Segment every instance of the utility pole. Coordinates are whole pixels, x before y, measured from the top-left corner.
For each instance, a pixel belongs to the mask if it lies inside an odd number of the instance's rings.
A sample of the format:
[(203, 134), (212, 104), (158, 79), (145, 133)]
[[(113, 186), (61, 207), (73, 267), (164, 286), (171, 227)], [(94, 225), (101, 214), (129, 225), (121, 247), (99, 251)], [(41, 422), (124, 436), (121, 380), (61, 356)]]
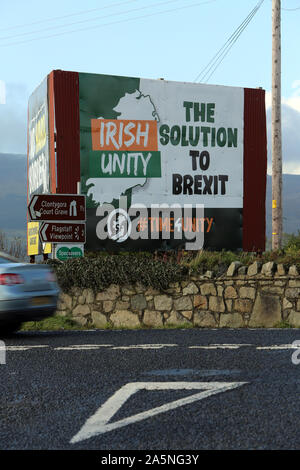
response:
[(282, 242), (282, 149), (281, 126), (281, 0), (272, 0), (272, 249), (277, 250), (281, 248)]

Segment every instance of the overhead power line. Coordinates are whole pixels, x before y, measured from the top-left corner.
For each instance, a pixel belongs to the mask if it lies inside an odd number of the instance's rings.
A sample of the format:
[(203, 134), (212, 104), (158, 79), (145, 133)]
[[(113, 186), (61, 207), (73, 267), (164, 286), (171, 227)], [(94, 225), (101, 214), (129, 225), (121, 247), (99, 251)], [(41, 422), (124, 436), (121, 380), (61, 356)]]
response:
[(13, 26), (11, 26), (7, 28), (0, 28), (0, 31), (7, 31), (35, 25), (44, 23), (63, 19), (81, 15), (86, 14), (97, 11), (124, 5), (129, 3), (133, 3), (138, 1), (140, 0), (129, 0), (125, 1), (116, 3), (112, 3), (108, 5), (93, 9), (87, 10), (83, 10), (76, 13), (69, 14), (55, 17), (48, 18), (29, 23), (21, 24)]
[[(162, 2), (133, 9), (122, 11), (115, 13), (111, 13), (107, 15), (90, 18), (70, 23), (66, 23), (61, 25), (56, 25), (45, 28), (27, 32), (16, 34), (10, 36), (6, 36), (0, 37), (0, 40), (4, 40), (31, 35), (44, 32), (76, 25), (80, 24), (93, 22), (98, 20), (130, 13), (134, 12), (139, 11), (153, 7), (160, 6), (180, 1), (181, 0), (167, 0)], [(133, 0), (136, 1), (138, 0)]]
[(225, 43), (213, 57), (210, 61), (201, 71), (194, 80), (194, 82), (200, 81), (203, 83), (207, 83), (208, 81), (219, 66), (248, 25), (251, 21), (265, 0), (260, 0), (257, 4), (229, 38)]
[(71, 30), (49, 35), (45, 36), (40, 36), (30, 39), (4, 44), (0, 44), (0, 47), (6, 47), (10, 46), (23, 44), (51, 38), (61, 36), (78, 32), (96, 29), (111, 25), (119, 24), (127, 22), (146, 18), (163, 14), (172, 12), (186, 9), (214, 2), (218, 0), (207, 0), (204, 1), (179, 7), (161, 11), (139, 16), (128, 18), (123, 19), (107, 23), (101, 23), (97, 25)]

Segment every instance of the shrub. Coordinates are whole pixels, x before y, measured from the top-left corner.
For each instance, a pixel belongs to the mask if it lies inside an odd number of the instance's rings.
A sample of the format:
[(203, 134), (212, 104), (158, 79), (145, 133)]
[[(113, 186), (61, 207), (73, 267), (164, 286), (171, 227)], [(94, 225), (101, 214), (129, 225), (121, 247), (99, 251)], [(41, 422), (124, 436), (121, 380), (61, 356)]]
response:
[(298, 236), (289, 236), (290, 240), (285, 249), (265, 252), (259, 255), (255, 253), (223, 251), (215, 251), (201, 250), (197, 252), (187, 251), (182, 251), (180, 258), (176, 252), (152, 253), (148, 252), (126, 253), (122, 252), (114, 254), (110, 254), (106, 252), (87, 252), (83, 258), (78, 258), (62, 262), (50, 259), (46, 262), (52, 265), (56, 272), (59, 284), (63, 291), (68, 292), (72, 287), (91, 288), (96, 292), (104, 289), (111, 284), (125, 285), (139, 282), (144, 285), (164, 290), (168, 288), (170, 283), (186, 279), (188, 274), (204, 274), (207, 270), (211, 271), (217, 276), (224, 274), (233, 261), (240, 261), (242, 265), (247, 266), (256, 261), (263, 263), (271, 261), (283, 264), (286, 269), (291, 265), (296, 265), (300, 273), (300, 251), (297, 247), (297, 237), (300, 244), (300, 231)]
[(183, 278), (187, 272), (186, 266), (168, 262), (159, 261), (145, 255), (124, 254), (112, 256), (107, 255), (102, 256), (78, 258), (62, 262), (55, 260), (49, 260), (46, 262), (53, 267), (56, 273), (59, 285), (63, 291), (68, 292), (74, 286), (84, 288), (91, 288), (96, 292), (104, 289), (113, 283), (121, 285), (132, 284), (139, 282), (146, 286), (151, 286), (158, 289), (166, 289), (171, 282), (175, 282)]
[(300, 230), (298, 230), (298, 234), (297, 235), (293, 234), (289, 234), (285, 235), (284, 246), (286, 252), (295, 253), (298, 251), (299, 253), (300, 251)]
[(229, 251), (224, 251), (226, 250), (216, 252), (204, 251), (199, 251), (197, 255), (191, 260), (187, 262), (191, 273), (195, 273), (204, 274), (207, 270), (212, 271), (217, 275), (221, 275), (226, 272), (230, 264), (234, 261), (239, 261), (243, 264), (249, 264), (250, 260), (252, 259), (253, 255), (247, 253), (239, 252), (241, 253), (236, 253)]

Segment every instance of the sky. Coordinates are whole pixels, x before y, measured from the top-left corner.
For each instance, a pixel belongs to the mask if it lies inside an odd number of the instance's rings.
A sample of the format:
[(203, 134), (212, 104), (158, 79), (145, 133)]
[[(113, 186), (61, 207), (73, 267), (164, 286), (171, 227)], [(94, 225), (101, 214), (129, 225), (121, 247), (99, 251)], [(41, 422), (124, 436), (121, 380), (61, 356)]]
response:
[[(28, 97), (52, 69), (128, 76), (188, 82), (194, 82), (252, 88), (261, 87), (266, 90), (269, 173), (271, 166), (270, 153), (271, 117), (272, 37), (272, 0), (264, 0), (258, 11), (227, 53), (212, 74), (201, 73), (239, 27), (257, 4), (259, 0), (86, 0), (82, 2), (75, 0), (53, 0), (49, 3), (36, 0), (12, 0), (8, 2), (0, 1), (0, 104), (0, 153), (27, 154), (27, 139), (26, 126)], [(281, 0), (282, 56), (282, 121), (283, 143), (283, 172), (300, 174), (300, 66), (299, 55), (300, 33), (300, 0)]]

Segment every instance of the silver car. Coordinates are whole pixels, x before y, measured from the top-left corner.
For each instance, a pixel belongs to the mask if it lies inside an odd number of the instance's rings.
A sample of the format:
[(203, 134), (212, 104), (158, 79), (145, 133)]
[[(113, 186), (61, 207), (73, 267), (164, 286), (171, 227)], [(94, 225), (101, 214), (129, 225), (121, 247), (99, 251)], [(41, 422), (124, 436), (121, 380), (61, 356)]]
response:
[(0, 336), (10, 333), (18, 329), (23, 322), (40, 320), (51, 315), (55, 312), (60, 291), (54, 273), (47, 265), (41, 264), (32, 264), (21, 262), (0, 251)]

